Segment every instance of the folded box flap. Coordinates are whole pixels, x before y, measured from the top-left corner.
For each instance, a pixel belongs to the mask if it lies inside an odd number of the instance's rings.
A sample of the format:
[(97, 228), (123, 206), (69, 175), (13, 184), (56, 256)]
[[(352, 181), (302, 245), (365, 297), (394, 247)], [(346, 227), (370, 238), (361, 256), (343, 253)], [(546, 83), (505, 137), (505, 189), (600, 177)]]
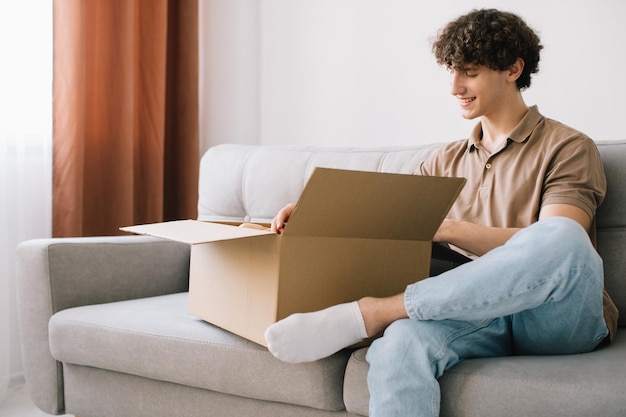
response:
[(301, 196), (285, 230), (285, 236), (314, 236), (412, 240), (426, 241), (431, 240), (465, 183), (465, 178), (452, 178), (344, 170), (323, 168), (317, 168), (309, 180)]
[(181, 220), (174, 221), (141, 225), (125, 227), (120, 228), (120, 230), (132, 233), (157, 237), (190, 244), (195, 244), (226, 240), (271, 234), (269, 231), (250, 228), (246, 228), (216, 223), (198, 221), (194, 220)]

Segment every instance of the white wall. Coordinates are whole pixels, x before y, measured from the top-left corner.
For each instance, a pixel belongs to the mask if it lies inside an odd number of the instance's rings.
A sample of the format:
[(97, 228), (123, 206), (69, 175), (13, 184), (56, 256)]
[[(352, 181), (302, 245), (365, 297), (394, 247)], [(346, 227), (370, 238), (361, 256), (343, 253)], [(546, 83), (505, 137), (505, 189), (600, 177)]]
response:
[(200, 141), (201, 151), (219, 143), (256, 143), (258, 139), (259, 123), (258, 119), (259, 71), (258, 59), (260, 46), (259, 33), (259, 0), (199, 0), (199, 24), (200, 28), (199, 51), (200, 69), (199, 78), (200, 100), (199, 114), (200, 118)]
[[(531, 88), (524, 94), (528, 104), (538, 104), (542, 113), (576, 127), (598, 140), (625, 139), (620, 119), (626, 114), (626, 85), (619, 74), (626, 64), (622, 43), (626, 38), (626, 26), (622, 22), (626, 4), (617, 0), (527, 0), (523, 2), (508, 0), (452, 0), (427, 2), (412, 0), (211, 0), (210, 14), (229, 28), (229, 36), (221, 39), (220, 48), (205, 50), (214, 67), (202, 68), (221, 88), (203, 89), (204, 100), (221, 104), (226, 115), (213, 115), (210, 129), (200, 130), (206, 145), (228, 142), (270, 144), (311, 144), (341, 146), (407, 145), (431, 142), (443, 142), (466, 137), (473, 123), (460, 119), (455, 101), (449, 93), (447, 72), (436, 64), (430, 50), (430, 41), (439, 28), (455, 17), (474, 8), (495, 7), (520, 14), (540, 35), (544, 47), (539, 74), (535, 75)], [(236, 63), (231, 57), (237, 55), (246, 68), (223, 69)], [(204, 23), (205, 36), (213, 30)], [(241, 21), (245, 15), (248, 20), (248, 27)], [(220, 76), (216, 71), (215, 65), (222, 68)]]

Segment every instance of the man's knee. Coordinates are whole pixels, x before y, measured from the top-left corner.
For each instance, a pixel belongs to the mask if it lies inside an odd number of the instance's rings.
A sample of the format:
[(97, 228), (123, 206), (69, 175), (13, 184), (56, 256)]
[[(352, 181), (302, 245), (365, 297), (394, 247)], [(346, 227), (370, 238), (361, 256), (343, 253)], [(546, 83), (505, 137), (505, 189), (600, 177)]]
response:
[(547, 274), (552, 267), (561, 271), (558, 275), (565, 283), (572, 284), (579, 278), (584, 278), (587, 282), (592, 276), (601, 280), (603, 275), (602, 261), (591, 241), (587, 232), (577, 221), (564, 217), (554, 217), (537, 222), (531, 227), (535, 229), (535, 235), (531, 242), (527, 242), (532, 248), (536, 263), (544, 266), (544, 270)]
[(577, 222), (569, 218), (563, 217), (552, 217), (533, 224), (526, 230), (533, 241), (533, 245), (547, 255), (554, 256), (573, 254), (575, 253), (582, 254), (588, 253), (593, 254), (595, 250), (585, 229)]

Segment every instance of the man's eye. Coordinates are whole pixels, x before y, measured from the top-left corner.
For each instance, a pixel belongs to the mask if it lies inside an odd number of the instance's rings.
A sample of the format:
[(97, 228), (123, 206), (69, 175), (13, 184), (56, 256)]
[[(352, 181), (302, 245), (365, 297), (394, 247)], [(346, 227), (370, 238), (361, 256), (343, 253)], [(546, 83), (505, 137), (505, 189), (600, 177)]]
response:
[(477, 76), (479, 74), (471, 72), (467, 72), (465, 73), (466, 77), (471, 78), (473, 78)]

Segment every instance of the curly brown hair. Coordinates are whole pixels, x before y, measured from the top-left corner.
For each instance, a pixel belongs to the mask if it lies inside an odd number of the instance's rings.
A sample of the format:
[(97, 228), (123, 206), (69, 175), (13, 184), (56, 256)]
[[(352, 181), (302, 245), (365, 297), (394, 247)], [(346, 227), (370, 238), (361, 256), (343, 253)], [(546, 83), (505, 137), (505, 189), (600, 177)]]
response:
[(449, 69), (462, 70), (468, 65), (483, 65), (493, 70), (504, 71), (511, 67), (519, 57), (525, 62), (522, 74), (517, 80), (517, 87), (521, 90), (530, 86), (531, 82), (531, 74), (538, 72), (539, 68), (540, 52), (543, 47), (537, 34), (518, 16), (512, 13), (501, 11), (494, 9), (475, 10), (452, 21), (439, 32), (432, 48), (438, 63)]

